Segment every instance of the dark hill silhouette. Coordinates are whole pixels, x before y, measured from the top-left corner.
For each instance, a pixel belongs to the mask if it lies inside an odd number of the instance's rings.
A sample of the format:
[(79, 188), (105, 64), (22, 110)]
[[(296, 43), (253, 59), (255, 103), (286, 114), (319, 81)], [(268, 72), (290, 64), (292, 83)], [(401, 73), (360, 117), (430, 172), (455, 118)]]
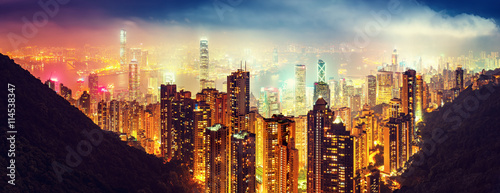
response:
[(425, 116), (426, 123), (421, 132), (426, 149), (413, 157), (413, 162), (409, 168), (399, 180), (403, 181), (401, 189), (397, 193), (437, 192), (441, 193), (448, 192), (457, 193), (461, 192), (500, 193), (500, 87), (492, 83), (474, 91), (469, 87), (463, 92), (451, 103)]
[[(0, 168), (1, 173), (0, 192), (115, 192), (190, 192), (195, 191), (190, 175), (186, 168), (177, 163), (164, 163), (161, 159), (132, 147), (128, 146), (112, 133), (103, 131), (81, 112), (18, 65), (6, 56), (0, 54), (0, 99), (1, 119), (0, 130), (1, 134), (0, 145)], [(10, 143), (6, 140), (7, 120), (7, 83), (15, 84), (16, 126), (17, 130), (15, 146), (15, 160), (16, 174), (15, 187), (8, 184), (7, 168), (10, 158), (6, 156)], [(82, 132), (93, 132), (91, 138), (85, 136)], [(74, 154), (80, 155), (81, 159), (80, 164)], [(69, 154), (70, 162), (65, 161)], [(56, 171), (62, 173), (59, 178)], [(103, 140), (99, 140), (101, 134)]]

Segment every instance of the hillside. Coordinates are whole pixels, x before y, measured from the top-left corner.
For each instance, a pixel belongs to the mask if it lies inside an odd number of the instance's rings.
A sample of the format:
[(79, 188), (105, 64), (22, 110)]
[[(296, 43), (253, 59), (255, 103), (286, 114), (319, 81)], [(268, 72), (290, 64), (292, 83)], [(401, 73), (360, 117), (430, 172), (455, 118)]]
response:
[(399, 180), (403, 182), (401, 190), (395, 192), (402, 193), (433, 192), (479, 192), (483, 193), (500, 192), (500, 127), (499, 123), (500, 117), (500, 87), (490, 84), (476, 91), (471, 90), (471, 88), (466, 89), (457, 99), (436, 111), (425, 116), (425, 125), (422, 130), (422, 135), (425, 146), (423, 151), (413, 157), (413, 163)]
[[(115, 134), (103, 131), (81, 112), (55, 93), (8, 57), (0, 54), (0, 84), (2, 88), (0, 92), (1, 123), (0, 128), (2, 134), (0, 142), (0, 168), (1, 173), (0, 192), (146, 192), (192, 192), (194, 185), (190, 179), (189, 172), (183, 167), (176, 163), (163, 164), (162, 160), (152, 155), (128, 146), (117, 138)], [(6, 182), (11, 179), (5, 175), (11, 159), (7, 153), (10, 143), (6, 138), (7, 122), (7, 111), (8, 83), (15, 85), (15, 126), (17, 131), (15, 145), (15, 162), (16, 174), (14, 187)], [(85, 136), (83, 132), (89, 132), (92, 137)]]

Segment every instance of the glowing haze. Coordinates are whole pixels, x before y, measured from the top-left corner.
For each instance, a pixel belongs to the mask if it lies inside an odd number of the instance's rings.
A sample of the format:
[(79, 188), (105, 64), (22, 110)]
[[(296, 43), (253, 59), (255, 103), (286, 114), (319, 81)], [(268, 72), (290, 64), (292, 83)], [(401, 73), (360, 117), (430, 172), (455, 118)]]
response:
[[(3, 0), (0, 4), (0, 48), (4, 51), (13, 50), (16, 44), (20, 47), (29, 45), (52, 46), (80, 46), (87, 44), (98, 46), (118, 46), (118, 31), (122, 28), (128, 29), (129, 45), (138, 45), (157, 46), (179, 44), (196, 44), (200, 37), (205, 36), (210, 38), (212, 45), (223, 46), (246, 46), (259, 45), (263, 46), (292, 43), (299, 43), (309, 46), (345, 43), (347, 49), (364, 48), (364, 51), (377, 50), (390, 50), (394, 47), (421, 55), (432, 53), (464, 53), (469, 50), (478, 49), (489, 51), (500, 42), (498, 26), (496, 22), (500, 17), (494, 10), (500, 3), (484, 1), (467, 2), (447, 1), (436, 1), (422, 2), (402, 0), (381, 1), (356, 0), (352, 1), (334, 0), (305, 1), (301, 0), (289, 0), (285, 1), (269, 0), (195, 1), (166, 0), (138, 1), (126, 0), (122, 1), (80, 0)], [(36, 27), (36, 33), (22, 34), (27, 23), (34, 23), (34, 15), (40, 25)], [(43, 16), (39, 12), (45, 13), (48, 17), (46, 24)]]

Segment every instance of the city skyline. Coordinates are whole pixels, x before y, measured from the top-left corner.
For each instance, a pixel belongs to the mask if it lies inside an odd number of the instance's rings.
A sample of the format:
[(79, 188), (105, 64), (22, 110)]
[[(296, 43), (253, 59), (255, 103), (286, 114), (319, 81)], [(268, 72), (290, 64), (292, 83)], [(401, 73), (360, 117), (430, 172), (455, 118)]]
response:
[[(5, 25), (0, 32), (0, 63), (5, 63), (6, 69), (20, 72), (4, 75), (19, 84), (14, 76), (25, 74), (19, 78), (31, 82), (32, 87), (19, 86), (22, 102), (32, 104), (15, 109), (15, 86), (8, 81), (8, 135), (16, 126), (15, 117), (22, 121), (27, 120), (23, 115), (34, 112), (45, 119), (37, 122), (51, 121), (68, 115), (57, 111), (71, 111), (71, 119), (51, 123), (33, 124), (39, 131), (38, 139), (44, 139), (43, 133), (54, 128), (65, 130), (49, 132), (56, 137), (73, 131), (67, 125), (95, 127), (92, 134), (81, 132), (90, 141), (80, 142), (74, 150), (66, 146), (67, 155), (64, 165), (54, 162), (63, 158), (50, 147), (41, 151), (52, 164), (39, 163), (46, 176), (54, 173), (59, 181), (76, 179), (73, 175), (90, 176), (83, 182), (70, 182), (105, 187), (109, 191), (167, 191), (195, 192), (292, 193), (357, 192), (380, 193), (404, 192), (417, 185), (433, 183), (422, 179), (423, 173), (442, 178), (457, 172), (445, 173), (442, 165), (428, 166), (449, 158), (441, 155), (434, 157), (433, 153), (447, 147), (469, 148), (482, 143), (471, 140), (445, 140), (454, 137), (456, 128), (470, 127), (468, 120), (484, 101), (499, 100), (488, 98), (500, 84), (500, 14), (490, 7), (500, 6), (500, 2), (479, 1), (474, 6), (466, 2), (397, 0), (377, 1), (360, 0), (276, 1), (169, 1), (153, 0), (146, 2), (127, 0), (121, 2), (101, 1), (43, 0), (36, 2), (7, 0), (0, 3), (0, 23)], [(465, 177), (470, 171), (488, 173), (477, 166), (469, 168), (457, 162), (474, 156), (476, 165), (485, 154), (483, 146), (481, 156), (454, 154), (451, 163), (461, 169), (462, 180), (479, 182)], [(117, 177), (125, 171), (145, 170), (124, 183), (101, 183), (101, 179)], [(91, 156), (93, 147), (99, 155), (121, 157), (123, 162), (107, 161)], [(152, 185), (135, 184), (139, 177), (154, 172)], [(101, 174), (87, 171), (89, 163), (104, 170)], [(103, 133), (111, 138), (98, 147), (95, 136), (102, 138)], [(9, 153), (10, 166), (15, 165), (24, 172), (24, 162), (13, 162)], [(8, 183), (14, 185), (16, 169), (11, 169)], [(102, 152), (98, 149), (105, 147), (127, 152), (118, 154), (109, 150)], [(74, 141), (65, 136), (47, 143)], [(42, 177), (50, 184), (52, 179), (45, 176), (26, 175), (33, 179)], [(138, 152), (143, 153), (132, 161), (126, 159)], [(25, 173), (19, 172), (17, 183), (23, 180)], [(144, 159), (150, 160), (133, 166), (126, 166)], [(91, 158), (83, 161), (85, 167), (79, 167), (83, 157)], [(425, 163), (431, 172), (422, 172)], [(483, 188), (491, 188), (492, 184), (485, 184)], [(454, 183), (442, 182), (443, 187)], [(55, 110), (53, 103), (62, 106)], [(496, 118), (482, 115), (487, 120)], [(185, 188), (170, 189), (179, 185)]]

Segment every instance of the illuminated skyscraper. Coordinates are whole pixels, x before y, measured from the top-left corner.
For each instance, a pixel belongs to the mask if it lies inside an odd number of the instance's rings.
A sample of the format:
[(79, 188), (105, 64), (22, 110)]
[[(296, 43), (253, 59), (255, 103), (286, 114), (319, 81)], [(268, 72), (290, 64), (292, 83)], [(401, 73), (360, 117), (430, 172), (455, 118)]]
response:
[(205, 157), (206, 161), (205, 168), (205, 193), (227, 193), (231, 192), (230, 185), (230, 150), (230, 128), (224, 126), (220, 124), (215, 124), (215, 125), (206, 129), (205, 134)]
[(250, 73), (242, 69), (238, 69), (238, 71), (234, 72), (229, 76), (227, 78), (227, 93), (229, 121), (228, 127), (232, 129), (235, 133), (242, 129), (246, 129), (240, 127), (244, 127), (245, 121), (250, 109), (249, 105), (250, 103), (250, 83), (249, 79), (250, 77)]
[(121, 28), (120, 35), (120, 67), (124, 67), (128, 61), (127, 62), (127, 58), (126, 41), (127, 43), (126, 34), (126, 30), (122, 29)]
[(263, 117), (268, 118), (272, 117), (272, 115), (276, 114), (280, 114), (281, 112), (280, 94), (278, 89), (276, 88), (261, 88), (261, 91), (259, 103), (259, 112)]
[(200, 72), (199, 76), (200, 82), (200, 89), (210, 88), (213, 86), (209, 85), (209, 77), (210, 79), (209, 72), (209, 57), (208, 40), (204, 39), (203, 38), (200, 42)]
[(62, 97), (71, 102), (72, 98), (72, 90), (67, 87), (62, 84), (64, 83), (60, 83), (60, 91), (59, 93)]
[(376, 105), (377, 93), (377, 81), (376, 77), (372, 75), (368, 75), (366, 78), (366, 90), (367, 88), (366, 95), (366, 100), (368, 105), (370, 106), (374, 106)]
[(161, 152), (161, 157), (167, 160), (172, 159), (173, 149), (173, 138), (172, 134), (173, 130), (175, 130), (173, 122), (174, 120), (174, 115), (175, 111), (172, 110), (176, 92), (176, 85), (163, 85), (162, 83), (160, 92), (161, 100), (161, 146), (160, 150)]
[(255, 141), (256, 139), (255, 134), (245, 131), (241, 131), (232, 135), (231, 144), (232, 144), (231, 149), (231, 192), (238, 193), (255, 193), (256, 183), (255, 175), (256, 167), (256, 147)]
[(97, 116), (97, 111), (96, 113), (98, 98), (99, 100), (98, 89), (98, 75), (95, 73), (90, 73), (88, 79), (88, 83), (90, 98), (90, 112), (91, 116), (90, 117), (92, 118), (96, 116)]
[(273, 192), (298, 192), (298, 182), (298, 151), (295, 147), (295, 123), (291, 118), (280, 115), (273, 115), (273, 117), (268, 119), (264, 119), (263, 148), (263, 180), (262, 180), (264, 192), (270, 193)]
[(299, 168), (300, 170), (304, 169), (308, 170), (305, 167), (307, 163), (307, 142), (308, 144), (307, 135), (307, 115), (301, 115), (294, 117), (294, 119), (296, 127), (296, 135), (295, 133), (296, 138), (295, 143), (296, 141), (296, 148), (298, 149), (299, 153)]
[(327, 102), (323, 99), (318, 99), (313, 110), (309, 111), (308, 116), (308, 155), (307, 192), (352, 192), (354, 188), (354, 148), (353, 139), (339, 116), (333, 122), (333, 112), (327, 108)]
[(367, 185), (368, 188), (366, 189), (368, 190), (367, 193), (380, 193), (380, 171), (376, 169), (370, 171), (372, 172), (366, 177)]
[(349, 105), (351, 109), (353, 112), (357, 112), (361, 110), (361, 99), (360, 95), (351, 95), (349, 98)]
[(306, 103), (306, 69), (305, 65), (296, 65), (295, 70), (295, 114), (296, 116), (301, 115), (305, 115), (307, 114)]
[(119, 101), (115, 100), (111, 100), (109, 103), (109, 130), (113, 132), (118, 133), (119, 131), (119, 114), (120, 116), (119, 109), (120, 111)]
[[(415, 124), (421, 121), (423, 121), (423, 110), (424, 112), (423, 105), (423, 95), (424, 89), (423, 84), (423, 80), (421, 75), (417, 75), (416, 77), (415, 96)], [(414, 137), (416, 134), (416, 130), (414, 133)]]
[(334, 192), (347, 193), (353, 192), (354, 188), (354, 146), (353, 142), (354, 140), (350, 133), (345, 127), (339, 115), (331, 126), (331, 128), (327, 128), (324, 132), (324, 142), (325, 148), (323, 149), (324, 153), (323, 166), (323, 174), (322, 179), (324, 179), (322, 189), (325, 192)]
[(193, 133), (194, 137), (194, 157), (193, 174), (194, 178), (203, 184), (205, 181), (205, 170), (206, 166), (205, 165), (206, 161), (205, 156), (205, 131), (211, 124), (211, 110), (210, 106), (205, 101), (201, 101), (196, 103), (194, 111), (194, 129)]
[(139, 94), (139, 65), (136, 59), (134, 59), (136, 58), (132, 59), (129, 65), (129, 101), (133, 101), (138, 100)]
[(377, 93), (377, 104), (381, 104), (384, 103), (388, 104), (389, 103), (391, 98), (392, 98), (392, 91), (393, 77), (393, 73), (389, 71), (378, 71), (377, 74), (377, 82), (378, 86)]
[(456, 76), (455, 77), (456, 81), (455, 85), (456, 83), (456, 88), (459, 88), (461, 92), (462, 91), (464, 90), (464, 70), (459, 66), (455, 72)]
[(317, 82), (319, 83), (324, 82), (322, 83), (326, 83), (326, 66), (324, 61), (322, 60), (318, 60), (317, 77)]
[(108, 130), (108, 112), (107, 103), (104, 101), (100, 101), (98, 104), (98, 126), (103, 130)]
[(316, 101), (320, 98), (322, 98), (326, 101), (330, 101), (330, 90), (328, 84), (327, 84), (324, 82), (315, 82), (314, 85), (314, 92), (313, 101)]
[(90, 95), (86, 92), (88, 91), (83, 91), (83, 94), (80, 96), (79, 101), (79, 106), (82, 111), (85, 115), (89, 116), (90, 110)]
[(309, 111), (307, 119), (307, 136), (308, 140), (307, 151), (308, 158), (307, 167), (307, 192), (313, 192), (320, 193), (324, 191), (323, 184), (327, 179), (324, 179), (323, 174), (324, 169), (322, 164), (328, 164), (323, 161), (324, 155), (324, 128), (330, 128), (333, 121), (333, 117), (334, 113), (327, 107), (327, 102), (323, 98), (319, 98), (316, 102), (314, 106), (313, 110)]
[(392, 55), (392, 65), (395, 66), (393, 65), (397, 66), (398, 64), (398, 54), (396, 49), (394, 49)]
[(338, 115), (342, 118), (343, 122), (345, 125), (347, 130), (351, 130), (352, 128), (352, 122), (351, 109), (348, 107), (341, 107), (343, 108), (339, 108), (338, 111), (337, 115)]

